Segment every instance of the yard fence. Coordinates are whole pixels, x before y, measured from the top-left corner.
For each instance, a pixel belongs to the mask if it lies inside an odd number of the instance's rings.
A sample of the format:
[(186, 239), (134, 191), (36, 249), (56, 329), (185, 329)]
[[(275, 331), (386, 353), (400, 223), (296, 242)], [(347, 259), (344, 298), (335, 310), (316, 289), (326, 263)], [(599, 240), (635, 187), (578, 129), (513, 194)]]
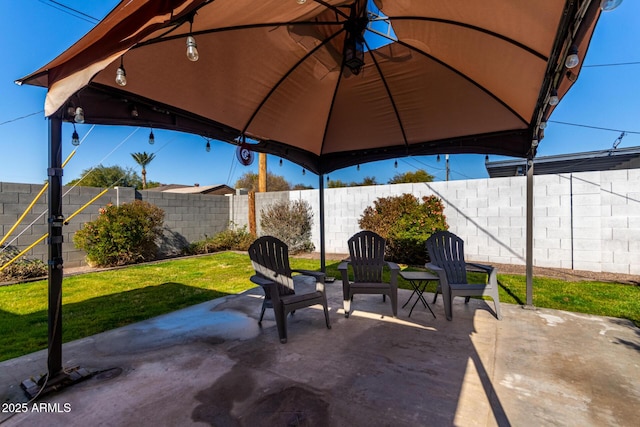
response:
[[(534, 176), (534, 266), (640, 275), (640, 169), (546, 175)], [(410, 193), (418, 197), (434, 195), (443, 200), (450, 230), (465, 239), (465, 254), (469, 260), (492, 263), (524, 264), (526, 241), (526, 177), (500, 178), (411, 184), (380, 185), (352, 188), (325, 189), (325, 241), (327, 253), (347, 253), (346, 240), (359, 230), (358, 221), (363, 211), (378, 198)], [(165, 210), (165, 238), (161, 249), (164, 254), (177, 253), (185, 244), (212, 236), (230, 226), (248, 226), (248, 195), (192, 195), (146, 191), (136, 192), (129, 187), (110, 190), (65, 227), (63, 249), (66, 266), (78, 266), (84, 264), (84, 253), (73, 247), (72, 235), (85, 222), (96, 218), (99, 208), (109, 203), (118, 204), (143, 199)], [(4, 236), (40, 189), (42, 185), (0, 183), (0, 224)], [(306, 200), (314, 213), (313, 244), (319, 249), (319, 190), (256, 193), (258, 233), (261, 210), (280, 200)], [(47, 215), (37, 218), (47, 207), (46, 197), (32, 209), (14, 235), (24, 231), (12, 245), (23, 248), (47, 232)], [(101, 192), (98, 188), (76, 187), (63, 197), (64, 215), (68, 216)], [(29, 256), (46, 260), (48, 247), (43, 243), (32, 250)]]

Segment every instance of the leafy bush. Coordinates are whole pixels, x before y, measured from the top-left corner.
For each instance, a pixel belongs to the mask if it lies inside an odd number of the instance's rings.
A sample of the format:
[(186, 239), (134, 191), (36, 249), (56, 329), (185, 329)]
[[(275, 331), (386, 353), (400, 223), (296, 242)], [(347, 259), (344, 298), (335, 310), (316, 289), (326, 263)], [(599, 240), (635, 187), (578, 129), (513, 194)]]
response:
[(208, 237), (204, 240), (192, 243), (185, 249), (185, 253), (192, 255), (199, 254), (203, 254), (228, 250), (247, 251), (251, 243), (255, 240), (256, 236), (247, 231), (246, 226), (238, 229), (228, 229), (219, 233), (213, 237)]
[(76, 247), (83, 250), (87, 253), (87, 261), (92, 266), (114, 266), (130, 264), (155, 259), (158, 247), (157, 241), (163, 234), (164, 211), (148, 202), (137, 200), (117, 207), (110, 204), (99, 210), (100, 214), (96, 220), (85, 223), (83, 228), (75, 233), (73, 240)]
[[(48, 272), (48, 268), (45, 263), (38, 259), (28, 259), (24, 257), (21, 257), (5, 268), (4, 270), (0, 271), (0, 281), (20, 280), (47, 276)], [(17, 256), (20, 252), (18, 249), (12, 246), (6, 246), (0, 253), (0, 266), (3, 266)]]
[(374, 206), (366, 208), (359, 221), (361, 229), (374, 231), (387, 239), (386, 252), (387, 260), (415, 265), (423, 264), (426, 260), (425, 240), (434, 232), (448, 229), (444, 212), (444, 206), (441, 200), (435, 196), (423, 197), (421, 202), (414, 196), (406, 193), (399, 196), (380, 198), (374, 201)]
[(311, 241), (311, 236), (313, 221), (313, 213), (309, 204), (303, 200), (295, 201), (282, 201), (274, 203), (266, 209), (261, 209), (261, 225), (263, 234), (276, 237), (284, 242), (288, 247), (290, 253), (294, 254), (302, 252), (309, 252), (313, 251), (315, 247)]

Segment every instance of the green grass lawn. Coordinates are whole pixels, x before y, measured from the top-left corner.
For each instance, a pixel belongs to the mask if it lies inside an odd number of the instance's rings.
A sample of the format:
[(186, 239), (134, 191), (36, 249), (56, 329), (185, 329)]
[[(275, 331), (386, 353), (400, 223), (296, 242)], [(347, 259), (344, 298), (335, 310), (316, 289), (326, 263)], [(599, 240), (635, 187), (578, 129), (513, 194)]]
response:
[[(84, 274), (65, 278), (63, 284), (63, 342), (70, 341), (122, 326), (226, 295), (239, 293), (254, 286), (248, 279), (254, 273), (247, 255), (231, 252), (225, 252), (199, 257), (177, 259), (159, 263), (132, 266), (120, 269)], [(567, 282), (555, 279), (534, 278), (534, 306), (629, 319), (640, 327), (640, 287), (613, 283), (591, 282)], [(46, 348), (47, 344), (47, 280), (16, 285), (0, 287), (0, 361), (5, 360)], [(526, 297), (526, 281), (524, 276), (499, 275), (501, 302), (522, 304)], [(319, 270), (319, 260), (292, 258), (292, 268)], [(327, 265), (327, 274), (336, 277), (335, 286), (341, 286), (336, 262)], [(400, 286), (410, 290), (410, 285), (400, 278)], [(431, 285), (429, 291), (433, 292), (436, 285)]]

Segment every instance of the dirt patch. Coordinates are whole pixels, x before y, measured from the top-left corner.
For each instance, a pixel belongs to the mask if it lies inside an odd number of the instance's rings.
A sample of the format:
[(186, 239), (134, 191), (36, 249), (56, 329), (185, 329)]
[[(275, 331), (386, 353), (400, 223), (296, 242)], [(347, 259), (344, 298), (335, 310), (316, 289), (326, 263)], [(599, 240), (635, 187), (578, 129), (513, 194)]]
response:
[[(611, 273), (605, 272), (597, 272), (556, 268), (534, 267), (533, 272), (534, 276), (540, 276), (561, 279), (567, 281), (591, 281), (614, 282), (640, 286), (640, 276), (636, 275)], [(505, 274), (526, 275), (526, 266), (522, 265), (517, 265), (490, 263), (495, 266), (500, 274)]]
[[(534, 276), (548, 277), (560, 279), (568, 281), (582, 281), (587, 280), (591, 281), (614, 282), (640, 286), (640, 276), (636, 275), (576, 270), (558, 268), (534, 267), (533, 272)], [(487, 263), (496, 267), (499, 274), (503, 274), (526, 275), (526, 265), (518, 265), (495, 263)], [(349, 254), (326, 254), (326, 261), (339, 261), (347, 258)], [(320, 259), (319, 253), (306, 253), (294, 255), (299, 258)]]
[[(640, 276), (636, 275), (615, 273), (586, 271), (556, 268), (538, 267), (534, 267), (533, 272), (534, 276), (548, 277), (560, 279), (568, 281), (582, 281), (587, 280), (591, 281), (614, 282), (638, 286), (640, 286)], [(489, 263), (498, 269), (499, 274), (503, 274), (526, 275), (526, 266), (522, 265), (518, 265), (495, 263)], [(64, 268), (64, 275), (69, 276), (87, 273), (128, 267), (124, 266), (111, 268), (94, 268), (87, 266)], [(348, 258), (349, 254), (326, 254), (326, 260), (329, 262), (339, 261)], [(320, 259), (320, 255), (317, 251), (312, 253), (303, 253), (294, 255), (293, 257), (311, 259)], [(167, 261), (169, 259), (155, 260), (152, 263)], [(30, 281), (46, 279), (46, 277), (27, 280)], [(18, 282), (7, 282), (0, 285), (13, 284)], [(193, 257), (209, 255), (206, 254), (202, 255), (196, 255)]]

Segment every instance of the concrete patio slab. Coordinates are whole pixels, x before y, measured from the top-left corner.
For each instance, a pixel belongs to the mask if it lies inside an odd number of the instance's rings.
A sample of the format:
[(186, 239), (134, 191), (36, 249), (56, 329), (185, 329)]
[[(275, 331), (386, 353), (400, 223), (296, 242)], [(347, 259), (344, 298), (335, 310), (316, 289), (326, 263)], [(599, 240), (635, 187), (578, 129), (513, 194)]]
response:
[[(343, 318), (341, 284), (337, 282), (328, 286), (332, 329), (326, 329), (321, 308), (302, 309), (289, 318), (289, 343), (280, 345), (272, 313), (266, 312), (262, 329), (257, 325), (262, 293), (256, 288), (240, 295), (227, 297), (63, 345), (64, 367), (84, 367), (95, 374), (87, 380), (29, 403), (19, 384), (25, 379), (46, 372), (46, 350), (0, 363), (0, 400), (3, 404), (0, 420), (7, 426), (167, 425), (264, 426), (291, 425), (318, 426), (528, 426), (563, 425), (567, 426), (636, 425), (640, 401), (640, 330), (628, 321), (545, 309), (525, 310), (516, 305), (502, 304), (504, 320), (496, 321), (492, 311), (493, 303), (473, 300), (466, 306), (462, 297), (455, 301), (453, 322), (445, 319), (441, 298), (433, 307), (437, 318), (419, 304), (408, 318), (410, 304), (392, 319), (390, 305), (378, 296), (357, 295), (350, 319)], [(24, 412), (11, 414), (8, 406), (27, 402)], [(409, 297), (409, 291), (400, 290), (399, 305)]]

